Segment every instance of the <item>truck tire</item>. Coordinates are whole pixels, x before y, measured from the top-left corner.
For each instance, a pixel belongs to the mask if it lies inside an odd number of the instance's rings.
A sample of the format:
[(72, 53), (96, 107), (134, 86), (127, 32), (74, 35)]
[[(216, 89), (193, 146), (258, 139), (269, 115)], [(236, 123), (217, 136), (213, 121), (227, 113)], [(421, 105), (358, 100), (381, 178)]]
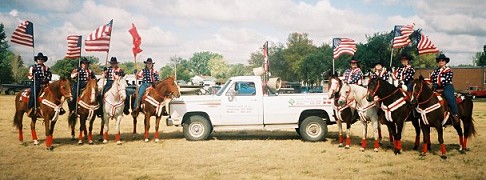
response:
[(6, 93), (6, 94), (11, 95), (15, 95), (15, 90), (11, 89), (8, 89)]
[(315, 142), (324, 140), (327, 136), (328, 131), (326, 123), (321, 117), (315, 116), (310, 116), (306, 118), (300, 123), (300, 124), (299, 128), (301, 137), (305, 141)]
[(209, 139), (208, 138), (212, 130), (211, 127), (210, 123), (208, 119), (202, 116), (198, 115), (194, 115), (189, 117), (188, 121), (183, 124), (183, 133), (185, 138), (190, 141), (197, 141)]

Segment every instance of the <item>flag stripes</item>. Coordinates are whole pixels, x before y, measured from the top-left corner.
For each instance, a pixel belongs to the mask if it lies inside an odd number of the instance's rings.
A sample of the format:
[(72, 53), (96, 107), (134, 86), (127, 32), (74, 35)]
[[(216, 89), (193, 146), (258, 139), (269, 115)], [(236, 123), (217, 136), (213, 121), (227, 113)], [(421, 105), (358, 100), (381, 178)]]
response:
[(30, 46), (30, 47), (34, 47), (34, 40), (33, 23), (29, 21), (23, 21), (15, 30), (11, 38), (11, 42), (21, 45)]
[(95, 30), (95, 31), (90, 34), (85, 42), (85, 49), (87, 52), (98, 51), (107, 52), (109, 51), (111, 35), (113, 19), (108, 24), (101, 26)]
[(334, 38), (333, 41), (333, 48), (334, 50), (333, 55), (334, 59), (336, 59), (343, 54), (348, 54), (352, 56), (353, 56), (357, 49), (356, 47), (356, 43), (353, 39), (347, 38)]
[(81, 55), (81, 44), (82, 36), (78, 35), (71, 35), (67, 37), (67, 51), (65, 57), (65, 59), (75, 59), (80, 57)]
[(264, 62), (263, 67), (266, 72), (270, 71), (269, 70), (269, 65), (268, 50), (268, 41), (266, 41), (263, 46), (263, 50)]
[(422, 34), (421, 34), (420, 38), (420, 42), (419, 42), (417, 47), (418, 49), (419, 55), (433, 53), (438, 53), (439, 51), (433, 43), (428, 38), (428, 37)]
[(396, 25), (394, 29), (394, 35), (393, 44), (393, 48), (401, 48), (406, 46), (411, 43), (411, 41), (409, 37), (413, 32), (414, 30), (413, 31), (414, 24), (410, 24), (412, 25), (401, 26), (403, 25)]

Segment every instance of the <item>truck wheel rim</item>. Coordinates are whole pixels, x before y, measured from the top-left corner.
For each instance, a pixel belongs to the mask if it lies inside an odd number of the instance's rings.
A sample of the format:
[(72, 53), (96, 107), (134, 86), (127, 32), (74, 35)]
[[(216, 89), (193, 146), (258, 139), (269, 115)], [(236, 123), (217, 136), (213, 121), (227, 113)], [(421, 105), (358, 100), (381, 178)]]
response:
[(191, 136), (196, 137), (200, 137), (204, 132), (204, 126), (202, 124), (198, 123), (192, 123), (189, 127), (189, 134), (190, 132)]
[(319, 124), (317, 123), (312, 123), (308, 125), (306, 129), (306, 135), (307, 133), (310, 137), (314, 138), (317, 138), (321, 133), (321, 129)]

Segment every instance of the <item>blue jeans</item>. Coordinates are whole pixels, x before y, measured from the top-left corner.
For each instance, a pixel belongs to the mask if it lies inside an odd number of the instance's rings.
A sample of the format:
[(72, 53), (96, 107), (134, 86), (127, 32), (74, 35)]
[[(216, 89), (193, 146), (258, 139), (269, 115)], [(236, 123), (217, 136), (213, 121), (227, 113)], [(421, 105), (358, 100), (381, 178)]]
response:
[(147, 88), (152, 84), (148, 83), (142, 83), (139, 88), (138, 91), (138, 96), (137, 94), (136, 100), (132, 108), (133, 109), (138, 108), (140, 106), (140, 102), (142, 97), (144, 94), (146, 90), (146, 88)]
[(74, 82), (73, 86), (72, 87), (72, 98), (73, 98), (71, 102), (68, 102), (68, 106), (70, 111), (74, 110), (77, 102), (77, 98), (79, 95), (78, 89), (81, 90), (86, 87), (87, 82), (85, 81), (79, 81), (79, 88), (77, 88), (78, 84), (78, 82)]
[(113, 81), (114, 80), (107, 80), (107, 81), (103, 89), (103, 95), (112, 87)]
[(407, 83), (405, 83), (407, 88), (408, 93), (409, 92), (412, 92), (412, 87), (413, 89), (412, 84), (412, 82), (411, 81)]
[[(40, 82), (38, 81), (33, 81), (30, 87), (30, 93), (31, 91), (28, 104), (28, 108), (30, 109), (34, 107), (34, 101), (36, 101), (40, 90)], [(36, 106), (39, 107), (39, 103), (36, 103)], [(34, 90), (35, 88), (35, 92)]]
[(443, 94), (447, 101), (449, 106), (450, 106), (451, 110), (454, 115), (458, 115), (459, 114), (458, 109), (457, 103), (456, 101), (456, 97), (454, 95), (455, 89), (454, 91), (454, 86), (451, 84), (447, 84), (449, 85), (445, 85), (443, 89), (444, 89)]

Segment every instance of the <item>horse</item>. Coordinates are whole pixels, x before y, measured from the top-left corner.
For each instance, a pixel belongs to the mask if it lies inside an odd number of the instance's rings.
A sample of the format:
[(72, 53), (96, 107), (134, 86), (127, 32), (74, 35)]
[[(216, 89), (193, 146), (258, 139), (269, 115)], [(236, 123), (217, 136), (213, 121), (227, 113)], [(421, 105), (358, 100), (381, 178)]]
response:
[(103, 96), (103, 109), (102, 128), (102, 132), (104, 128), (103, 137), (103, 142), (104, 144), (108, 143), (109, 120), (114, 118), (115, 122), (115, 129), (116, 133), (115, 138), (117, 145), (121, 145), (122, 143), (120, 139), (120, 123), (122, 118), (122, 114), (124, 110), (126, 95), (126, 88), (127, 86), (126, 77), (122, 76), (117, 78), (113, 82), (112, 87), (105, 92)]
[(147, 142), (149, 141), (150, 117), (155, 116), (156, 118), (154, 140), (155, 142), (159, 142), (159, 128), (160, 120), (162, 116), (167, 116), (169, 111), (168, 107), (170, 102), (174, 97), (178, 98), (181, 94), (179, 88), (175, 82), (175, 77), (169, 77), (159, 82), (154, 86), (147, 88), (142, 98), (140, 111), (132, 111), (133, 122), (134, 126), (133, 133), (136, 134), (136, 130), (137, 118), (140, 112), (145, 113), (145, 119), (144, 124), (145, 126), (144, 141)]
[(366, 98), (369, 102), (374, 101), (384, 111), (385, 116), (385, 120), (382, 121), (382, 124), (386, 124), (388, 129), (391, 134), (390, 140), (393, 140), (394, 152), (396, 155), (401, 153), (402, 147), (401, 139), (402, 133), (405, 123), (407, 120), (411, 121), (415, 129), (416, 135), (415, 141), (413, 149), (415, 150), (418, 148), (420, 141), (420, 129), (419, 124), (417, 118), (414, 118), (412, 114), (413, 108), (410, 104), (409, 96), (406, 91), (387, 82), (379, 78), (371, 78), (368, 85)]
[[(64, 101), (72, 98), (70, 84), (68, 80), (62, 77), (60, 80), (50, 83), (46, 86), (40, 91), (40, 95), (37, 102), (40, 109), (40, 118), (44, 118), (45, 132), (46, 138), (45, 143), (48, 150), (53, 150), (53, 135), (54, 127), (56, 123), (59, 116), (60, 110)], [(15, 100), (16, 113), (13, 119), (13, 123), (15, 127), (19, 130), (18, 138), (21, 144), (23, 144), (23, 126), (22, 122), (24, 113), (29, 111), (28, 106), (28, 99), (31, 94), (30, 89), (24, 89), (22, 92), (17, 94)], [(35, 145), (39, 144), (35, 129), (35, 124), (37, 119), (37, 115), (33, 115), (31, 118), (31, 135)], [(35, 112), (35, 109), (31, 110)], [(63, 98), (64, 96), (64, 100), (61, 100)]]
[(361, 146), (360, 150), (364, 151), (366, 147), (367, 125), (370, 121), (374, 130), (374, 151), (377, 153), (380, 147), (380, 142), (381, 138), (379, 135), (381, 131), (380, 128), (380, 123), (378, 119), (377, 109), (374, 102), (368, 102), (365, 97), (368, 89), (358, 85), (345, 83), (341, 86), (340, 93), (338, 100), (338, 105), (342, 106), (350, 102), (355, 102), (357, 111), (359, 116), (359, 119), (362, 125), (362, 135)]
[(428, 86), (421, 75), (418, 79), (413, 80), (412, 85), (412, 96), (411, 101), (413, 105), (416, 105), (416, 109), (421, 118), (420, 124), (423, 134), (424, 134), (423, 141), (424, 142), (420, 156), (426, 156), (428, 149), (428, 145), (430, 145), (430, 128), (434, 126), (438, 133), (438, 139), (441, 149), (441, 158), (446, 159), (446, 148), (444, 144), (443, 133), (443, 127), (452, 124), (458, 133), (460, 146), (459, 151), (464, 154), (467, 147), (467, 139), (472, 136), (477, 134), (474, 125), (472, 117), (472, 112), (473, 104), (471, 99), (467, 98), (458, 104), (460, 112), (460, 118), (464, 125), (464, 134), (463, 132), (460, 123), (455, 123), (449, 111), (449, 106), (443, 97), (441, 97), (439, 93), (436, 93)]
[[(329, 76), (328, 87), (328, 99), (334, 99), (333, 108), (335, 120), (336, 118), (339, 132), (339, 148), (344, 146), (347, 150), (350, 146), (351, 141), (350, 136), (350, 131), (351, 125), (355, 123), (358, 119), (356, 109), (356, 105), (355, 101), (350, 101), (345, 104), (339, 105), (338, 102), (339, 97), (342, 86), (342, 82), (339, 78), (336, 73)], [(342, 123), (345, 122), (347, 126), (346, 129), (346, 146), (343, 145), (344, 141)]]
[[(68, 120), (71, 127), (72, 133), (71, 133), (74, 138), (74, 129), (78, 115), (80, 120), (80, 128), (78, 144), (83, 144), (83, 131), (86, 138), (87, 135), (89, 145), (93, 144), (92, 135), (93, 123), (96, 116), (95, 111), (99, 108), (99, 104), (96, 100), (98, 92), (98, 86), (96, 78), (88, 80), (84, 89), (81, 93), (77, 100), (78, 109), (70, 113)], [(86, 128), (86, 120), (89, 120), (89, 134)]]

